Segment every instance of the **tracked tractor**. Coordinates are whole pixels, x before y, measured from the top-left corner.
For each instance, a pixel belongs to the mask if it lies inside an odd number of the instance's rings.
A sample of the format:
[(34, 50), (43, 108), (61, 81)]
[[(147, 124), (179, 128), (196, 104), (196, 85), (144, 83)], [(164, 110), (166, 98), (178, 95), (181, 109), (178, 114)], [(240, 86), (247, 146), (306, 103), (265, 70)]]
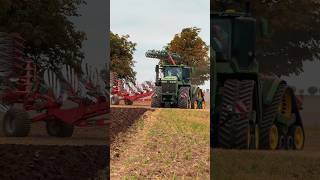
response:
[(182, 58), (176, 54), (171, 54), (166, 51), (159, 51), (151, 50), (146, 53), (146, 57), (150, 58), (154, 58), (162, 60), (159, 66), (158, 64), (155, 69), (156, 75), (155, 91), (151, 101), (151, 106), (155, 108), (166, 107), (176, 107), (186, 109), (204, 109), (205, 107), (204, 93), (199, 87), (192, 85), (191, 79), (192, 69), (191, 67), (184, 65), (177, 65), (176, 61)]
[(267, 76), (260, 74), (255, 55), (257, 24), (255, 19), (251, 17), (249, 7), (245, 13), (239, 13), (229, 10), (222, 12), (211, 12), (210, 16), (211, 42), (211, 102), (213, 103), (211, 107), (211, 147), (215, 148), (234, 149), (267, 149), (271, 150), (280, 149), (294, 149), (299, 150), (303, 149), (305, 136), (302, 120), (299, 112), (301, 108), (299, 100), (295, 95), (293, 89), (287, 85), (285, 81), (275, 76)]

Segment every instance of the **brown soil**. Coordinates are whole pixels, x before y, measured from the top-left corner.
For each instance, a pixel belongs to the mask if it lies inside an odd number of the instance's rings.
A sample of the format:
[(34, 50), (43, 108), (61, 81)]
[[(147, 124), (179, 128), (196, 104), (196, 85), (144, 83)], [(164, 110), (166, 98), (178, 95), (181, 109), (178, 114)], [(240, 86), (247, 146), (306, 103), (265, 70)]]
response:
[(111, 143), (113, 143), (116, 136), (119, 136), (119, 134), (124, 133), (140, 118), (141, 118), (146, 111), (152, 111), (152, 109), (147, 107), (148, 106), (136, 106), (138, 105), (130, 106), (123, 106), (119, 105), (121, 106), (115, 106), (111, 108), (111, 113), (110, 120), (111, 118), (110, 133)]
[(99, 171), (107, 166), (108, 147), (103, 145), (99, 146), (66, 146), (68, 145), (60, 146), (34, 145), (8, 145), (0, 145), (0, 179), (27, 179), (25, 180), (50, 179), (73, 180), (80, 179), (97, 179)]
[(16, 138), (0, 137), (0, 179), (30, 179), (34, 180), (39, 179), (105, 179), (108, 177), (106, 172), (100, 172), (107, 167), (109, 158), (108, 127), (76, 128), (72, 137), (68, 138), (60, 138), (50, 137), (47, 133), (45, 127), (45, 123), (41, 122), (32, 124), (32, 128), (28, 137)]
[(48, 136), (43, 122), (33, 124), (31, 132), (29, 136), (24, 138), (14, 138), (0, 137), (0, 179), (89, 179), (108, 179), (109, 171), (109, 136), (113, 142), (114, 137), (127, 131), (127, 129), (149, 109), (142, 105), (136, 105), (128, 107), (124, 106), (112, 107), (110, 115), (111, 124), (105, 127), (83, 128), (76, 128), (72, 137), (68, 138), (57, 138)]

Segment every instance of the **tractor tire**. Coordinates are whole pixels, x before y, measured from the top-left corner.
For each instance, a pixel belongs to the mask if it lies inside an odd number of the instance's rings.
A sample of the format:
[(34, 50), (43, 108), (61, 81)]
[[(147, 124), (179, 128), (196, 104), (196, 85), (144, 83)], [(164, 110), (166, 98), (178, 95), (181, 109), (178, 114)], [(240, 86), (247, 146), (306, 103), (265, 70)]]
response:
[(50, 120), (46, 121), (46, 127), (48, 135), (56, 137), (71, 137), (73, 133), (74, 129), (74, 126), (67, 124), (62, 121), (58, 120)]
[(111, 99), (111, 104), (114, 105), (119, 105), (120, 101), (120, 98), (117, 96), (112, 96)]
[(179, 90), (178, 104), (178, 108), (185, 109), (190, 109), (191, 107), (190, 92), (190, 88), (188, 87), (181, 87)]
[(237, 102), (242, 102), (246, 109), (250, 112), (252, 111), (253, 101), (254, 88), (255, 82), (252, 80), (244, 80), (242, 81), (233, 79), (231, 80), (226, 80), (223, 87), (222, 104), (220, 112), (220, 116), (218, 124), (217, 133), (218, 136), (217, 141), (217, 147), (227, 149), (248, 149), (253, 146), (251, 141), (253, 141), (251, 134), (250, 120), (250, 116), (247, 114), (243, 116), (239, 115), (233, 115), (229, 113), (234, 112), (234, 107)]
[(267, 106), (263, 108), (263, 116), (260, 125), (260, 142), (259, 140), (260, 145), (260, 149), (273, 149), (274, 146), (272, 144), (271, 139), (272, 141), (271, 132), (272, 132), (271, 129), (274, 125), (274, 122), (279, 109), (279, 107), (286, 89), (288, 87), (284, 84), (280, 84), (280, 85), (272, 101), (271, 105)]
[(30, 119), (28, 114), (25, 110), (17, 108), (11, 108), (10, 110), (5, 113), (2, 124), (3, 132), (5, 136), (10, 137), (24, 137), (28, 136), (29, 133), (31, 128), (31, 119)]
[(155, 92), (152, 97), (151, 102), (151, 107), (154, 108), (160, 108), (162, 107), (161, 98), (161, 87), (157, 86), (159, 87), (155, 87)]

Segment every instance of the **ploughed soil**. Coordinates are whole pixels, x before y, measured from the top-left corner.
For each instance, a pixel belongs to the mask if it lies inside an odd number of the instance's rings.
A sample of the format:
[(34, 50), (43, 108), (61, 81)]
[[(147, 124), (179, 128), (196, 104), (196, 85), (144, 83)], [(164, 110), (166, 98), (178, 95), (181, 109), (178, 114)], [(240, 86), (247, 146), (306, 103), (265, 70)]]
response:
[(0, 179), (27, 179), (25, 180), (50, 179), (72, 180), (81, 179), (99, 179), (98, 176), (102, 177), (100, 170), (104, 169), (108, 164), (107, 157), (109, 153), (108, 146), (104, 145), (87, 145), (79, 146), (57, 145), (34, 145), (2, 144), (0, 147)]
[(30, 179), (34, 180), (39, 179), (109, 179), (109, 143), (113, 141), (114, 137), (126, 132), (129, 127), (147, 111), (151, 109), (145, 104), (131, 106), (119, 106), (111, 107), (111, 112), (109, 116), (111, 123), (104, 127), (75, 128), (73, 136), (69, 138), (61, 138), (51, 137), (46, 133), (45, 123), (41, 122), (33, 123), (31, 131), (28, 137), (18, 138), (11, 138), (0, 136), (0, 179)]
[(72, 137), (68, 138), (61, 138), (51, 137), (46, 133), (45, 123), (41, 122), (32, 124), (31, 132), (28, 137), (16, 138), (0, 137), (0, 179), (30, 179), (34, 180), (39, 179), (107, 179), (107, 175), (103, 170), (110, 165), (109, 163), (108, 126), (104, 127), (76, 128)]
[(135, 104), (132, 106), (125, 106), (121, 105), (117, 106), (113, 106), (111, 109), (111, 114), (110, 118), (111, 122), (110, 127), (110, 142), (113, 143), (114, 141), (116, 136), (119, 136), (124, 133), (138, 120), (148, 111), (153, 111), (152, 109), (145, 105), (140, 105), (142, 104), (137, 105)]

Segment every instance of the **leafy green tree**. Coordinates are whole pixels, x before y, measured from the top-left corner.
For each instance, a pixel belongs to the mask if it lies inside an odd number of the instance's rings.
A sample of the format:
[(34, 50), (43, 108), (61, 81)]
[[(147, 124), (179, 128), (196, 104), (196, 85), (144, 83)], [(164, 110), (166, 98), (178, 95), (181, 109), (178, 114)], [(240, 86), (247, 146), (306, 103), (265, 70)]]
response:
[(111, 64), (111, 71), (117, 73), (119, 77), (119, 78), (123, 78), (128, 80), (132, 82), (135, 82), (135, 77), (136, 73), (133, 69), (135, 61), (133, 60), (133, 56), (135, 49), (136, 45), (137, 44), (129, 40), (130, 35), (121, 35), (115, 34), (112, 32), (110, 32), (110, 46), (111, 50), (110, 54)]
[(210, 72), (209, 63), (209, 56), (208, 54), (209, 48), (199, 35), (200, 31), (200, 28), (194, 27), (191, 27), (182, 29), (181, 33), (175, 35), (172, 41), (166, 46), (166, 50), (170, 52), (179, 54), (182, 58), (182, 60), (177, 62), (177, 64), (182, 64), (190, 66), (194, 68), (192, 79), (194, 84), (201, 85), (206, 81), (210, 79), (209, 70)]
[(86, 4), (84, 0), (6, 0), (0, 0), (0, 32), (18, 33), (25, 39), (26, 55), (40, 65), (47, 67), (55, 67), (61, 63), (65, 63), (73, 66), (79, 70), (81, 62), (84, 56), (83, 52), (81, 51), (82, 43), (85, 38), (85, 33), (75, 29), (76, 28), (69, 18), (81, 16), (78, 12), (79, 6)]
[(320, 4), (318, 1), (310, 0), (299, 0), (295, 1), (289, 0), (274, 1), (270, 0), (218, 0), (214, 0), (211, 4), (211, 9), (220, 11), (224, 9), (234, 9), (238, 11), (243, 11), (245, 2), (247, 1), (251, 2), (252, 15), (257, 19), (257, 23), (260, 28), (267, 21), (269, 32), (269, 36), (265, 37), (261, 37), (259, 32), (257, 35), (257, 59), (260, 63), (261, 72), (268, 73), (274, 73), (278, 75), (300, 74), (303, 70), (302, 65), (304, 61), (312, 61), (319, 58), (320, 47), (319, 45), (320, 35), (319, 31), (320, 25), (319, 10)]

